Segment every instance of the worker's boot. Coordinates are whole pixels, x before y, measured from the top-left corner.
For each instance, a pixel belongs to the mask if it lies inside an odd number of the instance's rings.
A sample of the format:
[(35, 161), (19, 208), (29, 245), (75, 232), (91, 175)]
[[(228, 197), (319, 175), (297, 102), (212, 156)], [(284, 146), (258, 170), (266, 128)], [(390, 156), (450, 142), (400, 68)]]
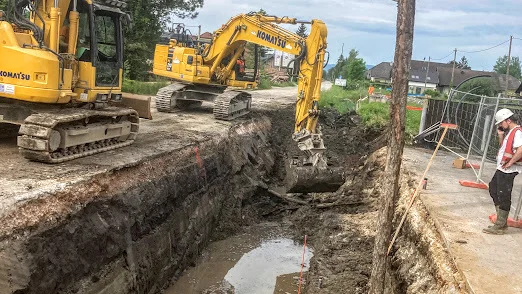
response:
[[(496, 213), (497, 218), (498, 218), (499, 210), (499, 206), (497, 205), (495, 205)], [(493, 224), (494, 225), (489, 225), (488, 228), (491, 228), (495, 225)]]
[(482, 231), (485, 233), (499, 235), (500, 235), (504, 234), (507, 229), (507, 221), (509, 213), (509, 211), (504, 211), (506, 210), (499, 209), (496, 222), (495, 223), (491, 228), (487, 228)]

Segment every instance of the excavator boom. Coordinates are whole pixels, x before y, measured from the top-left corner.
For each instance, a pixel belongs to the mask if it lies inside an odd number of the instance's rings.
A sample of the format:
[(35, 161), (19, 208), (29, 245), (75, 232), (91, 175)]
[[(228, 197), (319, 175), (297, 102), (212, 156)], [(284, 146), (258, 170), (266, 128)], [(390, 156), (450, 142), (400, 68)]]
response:
[[(325, 149), (321, 133), (318, 126), (320, 92), (327, 45), (327, 27), (321, 20), (301, 21), (294, 18), (270, 16), (253, 13), (234, 16), (224, 25), (214, 32), (211, 42), (202, 46), (197, 46), (193, 43), (187, 42), (187, 38), (171, 39), (168, 44), (157, 45), (154, 60), (154, 74), (174, 79), (177, 83), (159, 91), (157, 98), (157, 110), (169, 111), (181, 102), (203, 100), (220, 101), (220, 104), (215, 103), (214, 114), (219, 107), (218, 113), (227, 113), (223, 116), (215, 116), (219, 119), (230, 119), (234, 110), (243, 114), (248, 113), (250, 95), (244, 92), (243, 99), (238, 99), (240, 91), (228, 94), (229, 100), (223, 98), (227, 92), (210, 95), (211, 89), (223, 89), (227, 87), (255, 88), (255, 81), (242, 78), (237, 69), (237, 64), (241, 65), (242, 57), (248, 43), (270, 48), (296, 56), (291, 63), (297, 68), (298, 84), (294, 131), (292, 138), (296, 141), (298, 146), (305, 154), (304, 158), (292, 161), (290, 174), (292, 191), (301, 190), (312, 191), (316, 189), (331, 191), (339, 187), (344, 181), (341, 171), (330, 169), (323, 154)], [(278, 24), (297, 24), (306, 23), (311, 25), (310, 34), (305, 38), (283, 28)], [(327, 178), (332, 185), (322, 185), (313, 181), (324, 181)], [(198, 99), (198, 95), (207, 96)], [(225, 106), (229, 111), (222, 111)]]

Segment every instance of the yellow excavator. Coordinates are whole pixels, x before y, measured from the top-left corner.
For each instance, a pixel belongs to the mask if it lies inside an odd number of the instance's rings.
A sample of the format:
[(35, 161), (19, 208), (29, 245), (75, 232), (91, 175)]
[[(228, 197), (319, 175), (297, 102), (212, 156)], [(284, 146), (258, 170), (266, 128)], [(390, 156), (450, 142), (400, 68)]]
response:
[[(255, 67), (253, 76), (248, 76), (241, 66), (244, 61), (243, 56), (248, 43), (270, 48), (296, 56), (290, 63), (297, 69), (298, 83), (295, 114), (295, 125), (293, 137), (300, 149), (305, 152), (305, 157), (291, 160), (287, 187), (290, 192), (316, 192), (335, 191), (344, 181), (341, 169), (328, 167), (324, 154), (325, 148), (318, 124), (320, 91), (327, 44), (327, 27), (321, 20), (301, 21), (294, 18), (270, 16), (254, 13), (234, 16), (219, 29), (215, 31), (209, 44), (203, 44), (189, 35), (185, 27), (178, 25), (165, 44), (157, 44), (154, 57), (153, 71), (154, 75), (171, 78), (174, 83), (159, 90), (156, 96), (156, 109), (161, 112), (167, 112), (206, 101), (213, 102), (213, 114), (216, 119), (229, 120), (249, 113), (251, 105), (251, 94), (236, 88), (249, 89), (256, 87)], [(298, 24), (300, 23), (310, 24), (311, 28), (309, 36), (305, 38), (283, 28), (278, 24)], [(256, 68), (258, 54), (254, 51)]]
[[(57, 163), (129, 145), (134, 141), (139, 129), (139, 116), (137, 111), (128, 107), (122, 107), (123, 27), (131, 18), (122, 11), (127, 5), (124, 1), (114, 0), (9, 0), (7, 11), (0, 13), (0, 123), (10, 123), (20, 125), (18, 140), (20, 154), (31, 160), (52, 163)], [(142, 107), (148, 110), (149, 104), (144, 100)]]

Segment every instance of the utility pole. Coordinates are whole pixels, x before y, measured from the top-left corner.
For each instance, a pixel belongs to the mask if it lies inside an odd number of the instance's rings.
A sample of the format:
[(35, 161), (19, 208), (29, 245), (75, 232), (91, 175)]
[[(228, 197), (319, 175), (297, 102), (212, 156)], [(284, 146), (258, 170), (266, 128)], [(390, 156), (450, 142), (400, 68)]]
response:
[(427, 67), (425, 79), (424, 92), (426, 91), (427, 83), (427, 79), (429, 74), (429, 70), (431, 58), (431, 56), (429, 56), (428, 64)]
[(456, 64), (456, 60), (457, 48), (454, 49), (454, 54), (453, 65), (451, 78), (450, 85), (450, 93), (453, 87), (454, 79), (454, 73)]
[(507, 63), (506, 78), (506, 96), (509, 89), (509, 75), (510, 65), (511, 57), (511, 53), (513, 37), (511, 34), (510, 39), (510, 41), (508, 57)]
[(377, 222), (377, 232), (374, 245), (371, 276), (369, 283), (369, 294), (379, 294), (392, 293), (391, 289), (386, 289), (385, 284), (386, 271), (389, 266), (389, 260), (386, 253), (392, 237), (392, 225), (399, 192), (400, 171), (404, 145), (404, 135), (406, 106), (408, 91), (409, 66), (411, 61), (413, 42), (416, 0), (398, 0), (396, 42), (395, 54), (393, 68), (393, 78), (392, 95), (390, 101), (390, 123), (388, 129), (387, 160), (381, 187), (382, 195), (380, 201), (381, 205)]
[(426, 72), (424, 90), (424, 98), (423, 107), (421, 115), (421, 119), (419, 129), (419, 134), (420, 134), (424, 131), (424, 127), (426, 119), (427, 112), (428, 106), (428, 99), (425, 94), (427, 86), (427, 80), (429, 75), (429, 71), (431, 59), (431, 56), (429, 56), (429, 58)]

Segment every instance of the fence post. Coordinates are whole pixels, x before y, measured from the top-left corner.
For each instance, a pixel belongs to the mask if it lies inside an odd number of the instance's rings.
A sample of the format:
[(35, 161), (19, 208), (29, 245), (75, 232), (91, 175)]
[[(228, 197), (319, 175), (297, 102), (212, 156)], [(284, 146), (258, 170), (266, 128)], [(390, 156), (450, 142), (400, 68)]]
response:
[(471, 153), (473, 142), (474, 137), (476, 136), (476, 132), (478, 127), (479, 122), (479, 118), (481, 117), (482, 110), (485, 98), (482, 94), (481, 99), (475, 120), (474, 126), (472, 134), (469, 145), (468, 152), (466, 157), (466, 161), (468, 161)]
[(427, 99), (425, 94), (424, 99), (423, 107), (422, 111), (420, 124), (419, 129), (419, 134), (421, 134), (425, 129), (425, 125), (427, 113), (428, 106), (429, 102), (429, 98), (428, 97)]
[[(489, 127), (487, 131), (488, 136), (487, 134), (486, 146), (485, 146), (481, 162), (479, 171), (477, 175), (477, 182), (480, 182), (480, 180), (482, 176), (485, 162), (490, 143), (492, 130), (495, 122), (493, 118), (492, 120)], [(502, 94), (499, 94), (496, 101), (495, 107), (494, 114), (497, 112), (501, 95)]]

